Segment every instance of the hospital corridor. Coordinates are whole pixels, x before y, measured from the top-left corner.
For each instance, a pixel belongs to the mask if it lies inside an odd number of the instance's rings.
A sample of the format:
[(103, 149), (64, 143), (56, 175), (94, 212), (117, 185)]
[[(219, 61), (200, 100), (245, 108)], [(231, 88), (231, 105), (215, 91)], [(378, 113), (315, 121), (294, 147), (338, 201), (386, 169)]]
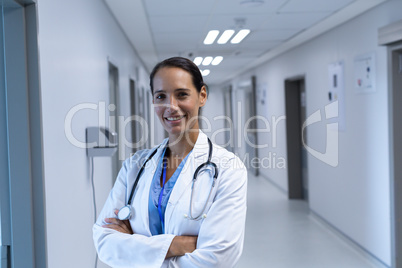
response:
[(0, 268), (126, 268), (130, 267), (309, 268), (402, 268), (402, 76), (402, 0), (37, 0), (0, 0)]
[(334, 268), (339, 267), (362, 268), (387, 267), (340, 235), (323, 220), (309, 211), (308, 204), (301, 200), (288, 200), (284, 192), (264, 179), (251, 176), (249, 182), (248, 209), (244, 252), (237, 267), (277, 267), (281, 268), (290, 267), (323, 267)]

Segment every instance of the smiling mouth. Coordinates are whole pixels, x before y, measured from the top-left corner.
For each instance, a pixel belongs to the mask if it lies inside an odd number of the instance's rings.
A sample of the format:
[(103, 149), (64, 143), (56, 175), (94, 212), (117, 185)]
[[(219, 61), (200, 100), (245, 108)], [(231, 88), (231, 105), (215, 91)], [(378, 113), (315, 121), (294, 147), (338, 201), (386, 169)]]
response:
[(185, 117), (185, 115), (181, 116), (171, 117), (166, 117), (164, 118), (168, 121), (177, 121)]

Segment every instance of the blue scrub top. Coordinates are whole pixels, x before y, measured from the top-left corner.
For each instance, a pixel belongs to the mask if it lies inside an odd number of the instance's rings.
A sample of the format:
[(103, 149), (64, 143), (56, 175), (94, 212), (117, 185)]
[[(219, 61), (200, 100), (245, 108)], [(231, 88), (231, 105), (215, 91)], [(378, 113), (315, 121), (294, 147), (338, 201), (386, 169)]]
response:
[[(163, 168), (163, 160), (167, 147), (165, 147), (161, 157), (154, 175), (152, 183), (151, 183), (148, 206), (149, 216), (149, 224), (150, 230), (153, 235), (163, 234), (162, 226), (158, 210), (158, 206), (159, 198), (162, 188), (160, 185), (160, 179), (162, 174)], [(163, 192), (161, 205), (162, 209), (162, 216), (164, 217), (167, 204), (172, 190), (183, 168), (188, 157), (192, 153), (190, 152), (181, 162), (176, 170), (169, 180), (165, 184), (164, 190)]]

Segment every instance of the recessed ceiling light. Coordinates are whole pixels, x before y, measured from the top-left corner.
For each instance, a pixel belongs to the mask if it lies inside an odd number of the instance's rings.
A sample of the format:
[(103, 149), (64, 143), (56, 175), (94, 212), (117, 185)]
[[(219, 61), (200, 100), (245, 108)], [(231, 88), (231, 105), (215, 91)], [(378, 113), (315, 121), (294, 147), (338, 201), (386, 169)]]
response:
[(202, 57), (196, 57), (193, 62), (198, 66), (202, 63), (203, 59)]
[(218, 56), (214, 58), (212, 62), (212, 65), (216, 65), (220, 64), (220, 63), (223, 59), (223, 57), (222, 56)]
[(206, 69), (202, 71), (202, 75), (205, 76), (209, 75), (210, 74), (210, 70), (208, 69)]
[(217, 43), (220, 44), (226, 44), (232, 36), (233, 35), (235, 31), (233, 30), (225, 30), (221, 36), (218, 40)]
[(237, 44), (241, 42), (250, 32), (250, 30), (248, 29), (242, 29), (244, 30), (240, 30), (231, 41), (232, 44)]
[(256, 7), (260, 6), (264, 4), (264, 1), (262, 0), (242, 0), (240, 3), (241, 6), (250, 7)]
[(206, 56), (208, 57), (205, 57), (202, 63), (202, 65), (207, 66), (210, 64), (211, 64), (211, 63), (213, 59), (214, 58), (210, 56)]
[(217, 30), (213, 30), (209, 31), (204, 41), (204, 44), (208, 45), (213, 44), (213, 43), (219, 34), (219, 31)]

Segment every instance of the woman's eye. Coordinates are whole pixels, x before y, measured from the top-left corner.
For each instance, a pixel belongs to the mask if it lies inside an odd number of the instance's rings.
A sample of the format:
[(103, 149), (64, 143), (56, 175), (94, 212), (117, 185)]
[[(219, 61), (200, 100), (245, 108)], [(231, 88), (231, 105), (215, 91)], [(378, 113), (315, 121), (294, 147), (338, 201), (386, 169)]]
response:
[(187, 93), (183, 92), (181, 93), (179, 93), (179, 97), (184, 97), (188, 95)]
[(160, 94), (161, 95), (157, 95), (155, 98), (159, 100), (163, 99), (164, 97), (164, 95)]

